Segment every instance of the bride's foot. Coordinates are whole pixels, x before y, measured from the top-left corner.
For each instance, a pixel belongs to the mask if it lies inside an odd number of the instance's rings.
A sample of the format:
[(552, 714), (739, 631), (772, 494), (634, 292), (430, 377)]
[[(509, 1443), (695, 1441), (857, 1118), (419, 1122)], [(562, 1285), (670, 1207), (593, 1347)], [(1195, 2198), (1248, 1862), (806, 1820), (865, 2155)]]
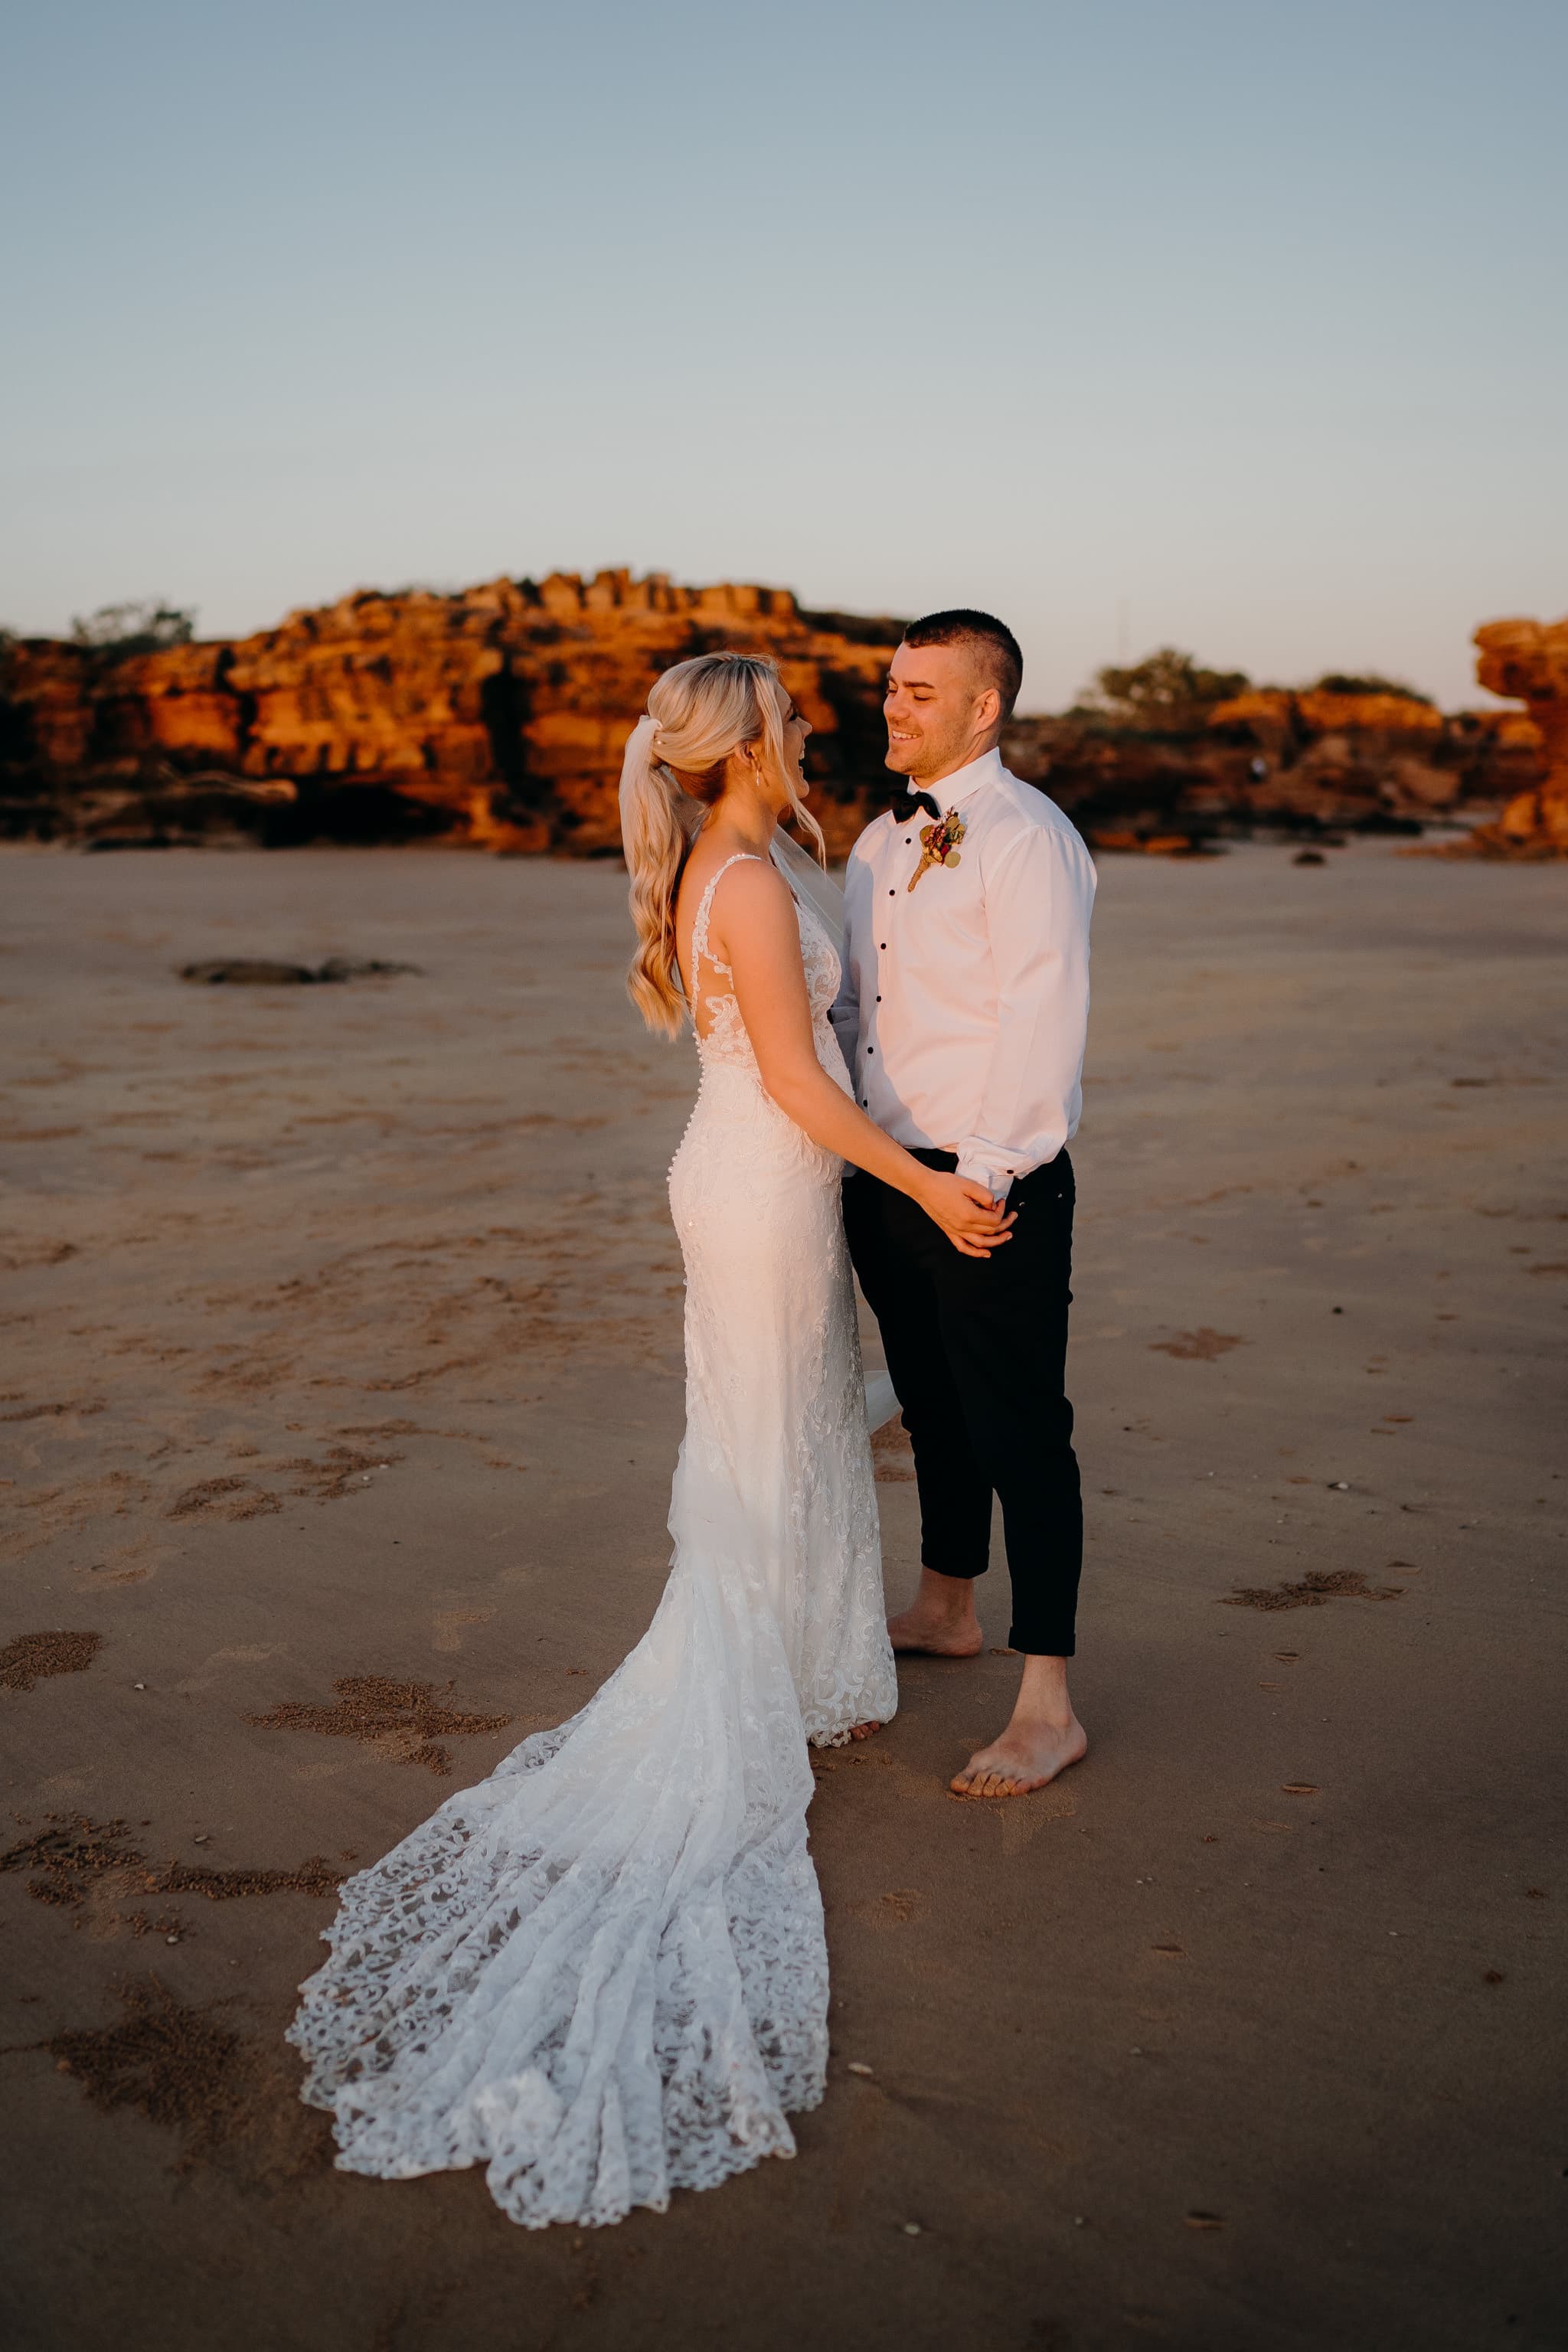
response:
[(922, 1565), (919, 1594), (910, 1608), (888, 1620), (889, 1635), (894, 1651), (956, 1657), (977, 1655), (984, 1645), (984, 1635), (974, 1609), (973, 1580), (942, 1576)]
[(999, 1798), (1026, 1794), (1044, 1787), (1087, 1753), (1087, 1737), (1071, 1706), (1064, 1658), (1032, 1654), (1026, 1659), (1023, 1680), (1013, 1717), (998, 1739), (975, 1753), (948, 1785), (959, 1796)]
[(867, 1740), (884, 1727), (879, 1720), (868, 1720), (851, 1727), (848, 1735), (850, 1741), (858, 1743)]

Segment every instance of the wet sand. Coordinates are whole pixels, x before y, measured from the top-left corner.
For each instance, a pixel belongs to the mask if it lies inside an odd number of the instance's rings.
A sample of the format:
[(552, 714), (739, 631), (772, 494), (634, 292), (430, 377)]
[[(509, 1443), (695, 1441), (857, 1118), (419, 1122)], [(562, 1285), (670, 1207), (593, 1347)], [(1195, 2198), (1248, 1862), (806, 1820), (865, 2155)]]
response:
[[(543, 2352), (546, 2347), (1543, 2347), (1563, 2340), (1561, 1640), (1568, 1511), (1561, 1377), (1568, 1310), (1568, 869), (1458, 867), (1363, 845), (1308, 869), (1261, 845), (1197, 865), (1104, 861), (1084, 1129), (1072, 1371), (1091, 1529), (1076, 1686), (1091, 1758), (1044, 1797), (987, 1807), (950, 1798), (945, 1779), (1005, 1712), (1016, 1662), (906, 1663), (898, 1722), (866, 1749), (822, 1758), (812, 1824), (835, 1966), (831, 2085), (795, 2160), (598, 2234), (516, 2230), (471, 2173), (388, 2186), (338, 2175), (280, 2037), (340, 1872), (374, 1856), (525, 1733), (571, 1713), (643, 1630), (664, 1580), (668, 1486), (680, 1426), (679, 1266), (662, 1183), (695, 1087), (690, 1050), (647, 1041), (622, 997), (623, 882), (616, 869), (405, 853), (8, 855), (0, 864), (6, 1192), (0, 1209), (0, 1725), (6, 1758), (0, 1995), (7, 2136), (6, 2342), (99, 2352)], [(406, 959), (421, 973), (307, 989), (193, 988), (174, 967), (210, 956)], [(915, 1552), (914, 1492), (897, 1446), (881, 1450), (889, 1591), (902, 1596)], [(999, 1644), (1008, 1612), (999, 1549), (982, 1609)]]

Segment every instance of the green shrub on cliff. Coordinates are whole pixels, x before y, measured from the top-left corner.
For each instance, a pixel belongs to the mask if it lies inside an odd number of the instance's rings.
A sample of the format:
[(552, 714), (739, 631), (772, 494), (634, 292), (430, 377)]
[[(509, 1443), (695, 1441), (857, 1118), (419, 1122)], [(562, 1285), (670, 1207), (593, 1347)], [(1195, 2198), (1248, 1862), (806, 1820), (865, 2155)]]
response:
[(73, 619), (71, 635), (73, 643), (114, 659), (161, 650), (194, 640), (195, 616), (193, 611), (174, 607), (162, 599), (144, 599), (101, 606), (89, 617)]
[(1093, 688), (1070, 715), (1116, 729), (1152, 734), (1184, 735), (1201, 730), (1213, 708), (1246, 691), (1250, 682), (1245, 672), (1220, 672), (1200, 665), (1193, 656), (1166, 646), (1131, 667), (1106, 666), (1097, 672)]
[(1432, 698), (1402, 682), (1389, 679), (1377, 673), (1354, 674), (1326, 673), (1316, 681), (1310, 691), (1352, 696), (1394, 696), (1434, 708)]

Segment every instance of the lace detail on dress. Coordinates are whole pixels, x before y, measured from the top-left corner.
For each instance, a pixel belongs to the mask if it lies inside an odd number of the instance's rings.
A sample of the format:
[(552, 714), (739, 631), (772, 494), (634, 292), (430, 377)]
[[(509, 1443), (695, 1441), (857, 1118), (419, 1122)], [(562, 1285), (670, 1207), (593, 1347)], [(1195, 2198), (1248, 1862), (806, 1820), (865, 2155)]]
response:
[(693, 949), (694, 980), (699, 976), (701, 961), (706, 960), (727, 977), (732, 977), (732, 967), (712, 956), (709, 945), (709, 927), (718, 883), (734, 864), (742, 862), (765, 862), (752, 853), (735, 853), (721, 866), (710, 878), (701, 896), (693, 925)]
[[(637, 2204), (663, 2210), (674, 2187), (706, 2188), (794, 2144), (786, 2115), (819, 2103), (826, 2081), (827, 1965), (820, 1900), (806, 1843), (808, 1742), (841, 1744), (858, 1721), (889, 1718), (896, 1707), (852, 1286), (838, 1204), (838, 1162), (797, 1129), (764, 1092), (737, 1008), (700, 1042), (702, 1086), (669, 1181), (686, 1266), (687, 1425), (671, 1497), (672, 1571), (648, 1633), (578, 1716), (521, 1743), (488, 1780), (454, 1797), (379, 1864), (346, 1882), (326, 1964), (306, 1985), (289, 2037), (308, 2061), (304, 2097), (332, 2113), (341, 2168), (392, 2179), (481, 2163), (502, 2210), (525, 2224), (614, 2222)], [(819, 921), (801, 909), (802, 951), (819, 1055), (848, 1090), (826, 1015), (838, 984), (837, 956)]]
[[(712, 956), (709, 945), (710, 918), (718, 883), (736, 862), (764, 862), (751, 853), (735, 853), (716, 870), (704, 887), (693, 922), (691, 984), (688, 993), (700, 1055), (756, 1066), (733, 992), (703, 993), (700, 976), (704, 961), (727, 979), (732, 979), (732, 967)], [(710, 1026), (705, 1033), (699, 1024), (699, 1009), (705, 1006), (710, 1015)]]
[[(733, 968), (712, 955), (709, 945), (710, 919), (718, 884), (736, 862), (763, 862), (750, 853), (736, 853), (716, 870), (704, 887), (693, 922), (690, 984), (688, 992), (699, 1051), (705, 1066), (722, 1062), (749, 1071), (760, 1085), (760, 1074), (734, 992), (704, 991), (700, 980), (704, 962), (729, 980)], [(813, 1021), (814, 1040), (820, 1063), (847, 1094), (854, 1092), (828, 1016), (842, 978), (840, 958), (817, 915), (798, 898), (795, 898), (803, 965)], [(706, 1032), (698, 1024), (699, 1007), (710, 1015)], [(833, 1158), (834, 1171), (840, 1171), (843, 1163)]]

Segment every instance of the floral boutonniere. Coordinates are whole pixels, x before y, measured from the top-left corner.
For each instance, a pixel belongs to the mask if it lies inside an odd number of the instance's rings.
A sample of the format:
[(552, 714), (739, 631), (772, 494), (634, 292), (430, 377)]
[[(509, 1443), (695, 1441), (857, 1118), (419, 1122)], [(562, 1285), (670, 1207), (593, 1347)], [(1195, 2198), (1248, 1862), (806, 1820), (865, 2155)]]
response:
[(922, 826), (921, 830), (921, 861), (906, 887), (911, 892), (925, 873), (931, 867), (956, 867), (961, 862), (960, 845), (964, 838), (966, 826), (955, 811), (951, 811), (940, 822)]

